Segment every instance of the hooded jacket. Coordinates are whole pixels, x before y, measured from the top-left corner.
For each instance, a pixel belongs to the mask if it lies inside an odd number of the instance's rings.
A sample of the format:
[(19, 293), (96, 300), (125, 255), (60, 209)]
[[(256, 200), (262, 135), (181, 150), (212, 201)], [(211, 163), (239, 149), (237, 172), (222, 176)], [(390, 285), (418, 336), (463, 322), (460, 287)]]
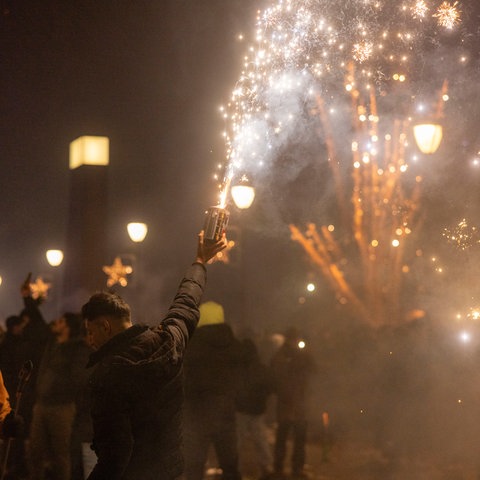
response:
[(196, 326), (199, 316), (198, 306), (206, 281), (206, 271), (203, 265), (196, 263), (190, 267), (181, 283), (174, 300), (166, 316), (158, 326), (153, 328), (138, 324), (115, 336), (90, 356), (88, 367), (96, 366), (91, 377), (92, 401), (92, 415), (94, 434), (93, 447), (99, 460), (88, 480), (114, 480), (118, 479), (167, 480), (176, 478), (183, 472), (183, 461), (180, 450), (181, 440), (181, 414), (183, 399), (182, 364), (186, 346)]

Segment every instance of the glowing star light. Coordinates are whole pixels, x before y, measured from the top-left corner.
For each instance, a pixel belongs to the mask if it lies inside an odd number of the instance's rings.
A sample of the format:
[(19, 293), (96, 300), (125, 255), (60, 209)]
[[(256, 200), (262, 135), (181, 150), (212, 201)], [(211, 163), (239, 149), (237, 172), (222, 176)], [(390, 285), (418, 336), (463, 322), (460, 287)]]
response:
[(102, 269), (108, 277), (107, 282), (107, 286), (110, 287), (118, 283), (123, 287), (127, 286), (128, 283), (127, 276), (133, 272), (133, 267), (123, 264), (120, 257), (115, 257), (112, 266), (103, 266)]
[(44, 282), (44, 281), (41, 277), (37, 277), (34, 283), (30, 283), (30, 287), (32, 294), (32, 298), (41, 300), (45, 300), (47, 298), (49, 289), (51, 288), (51, 283)]

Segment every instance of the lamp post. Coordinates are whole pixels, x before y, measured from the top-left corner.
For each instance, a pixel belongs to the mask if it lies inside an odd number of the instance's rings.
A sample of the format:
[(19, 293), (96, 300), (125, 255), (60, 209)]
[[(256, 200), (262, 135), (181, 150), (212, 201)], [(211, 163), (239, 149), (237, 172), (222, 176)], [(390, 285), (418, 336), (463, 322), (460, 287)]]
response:
[(134, 268), (133, 273), (136, 301), (140, 315), (143, 314), (141, 296), (142, 294), (140, 284), (140, 280), (141, 262), (139, 245), (144, 241), (148, 232), (148, 225), (142, 222), (131, 222), (127, 224), (127, 230), (130, 240), (137, 245), (134, 250), (133, 258), (134, 260)]
[[(255, 197), (255, 188), (246, 183), (244, 178), (241, 183), (231, 187), (231, 195), (236, 207), (242, 210), (245, 210), (251, 207)], [(240, 270), (241, 292), (241, 320), (245, 325), (246, 313), (246, 289), (247, 285), (246, 274), (246, 270), (243, 258), (240, 258)], [(239, 230), (241, 237), (242, 229)]]
[(130, 222), (127, 226), (127, 230), (130, 238), (133, 242), (138, 243), (143, 242), (148, 232), (148, 227), (145, 223), (137, 222)]
[(422, 153), (429, 154), (434, 154), (439, 147), (442, 139), (443, 133), (443, 129), (441, 125), (436, 123), (421, 123), (423, 124), (418, 124), (413, 127), (413, 131), (415, 140), (418, 147)]
[[(46, 251), (46, 257), (48, 264), (56, 270), (62, 263), (64, 258), (64, 252), (59, 249), (50, 249)], [(60, 289), (61, 281), (60, 274), (54, 274), (54, 284), (56, 284), (55, 294), (56, 300), (55, 304), (57, 312), (56, 313), (58, 316), (60, 307), (60, 294), (61, 296)]]

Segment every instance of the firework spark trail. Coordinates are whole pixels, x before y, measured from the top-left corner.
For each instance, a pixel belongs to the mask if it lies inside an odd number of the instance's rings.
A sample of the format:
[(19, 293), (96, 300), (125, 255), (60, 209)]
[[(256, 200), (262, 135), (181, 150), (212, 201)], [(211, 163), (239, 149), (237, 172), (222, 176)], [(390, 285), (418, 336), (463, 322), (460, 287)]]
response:
[(253, 171), (268, 165), (279, 148), (286, 145), (299, 128), (298, 124), (312, 105), (318, 92), (333, 91), (332, 85), (342, 85), (346, 70), (352, 63), (356, 65), (357, 89), (366, 91), (379, 85), (383, 87), (391, 78), (393, 68), (405, 78), (419, 48), (426, 37), (436, 38), (438, 26), (451, 30), (460, 20), (457, 3), (420, 0), (400, 2), (393, 0), (346, 0), (334, 2), (330, 0), (277, 0), (274, 4), (257, 14), (253, 43), (245, 55), (241, 74), (228, 103), (222, 110), (226, 125), (224, 134), (227, 160), (221, 196), (226, 202), (228, 186), (237, 172)]
[(480, 243), (479, 231), (475, 226), (471, 227), (468, 223), (464, 217), (455, 227), (451, 228), (445, 228), (442, 235), (446, 238), (447, 242), (455, 247), (460, 250), (464, 251), (475, 245), (479, 245)]

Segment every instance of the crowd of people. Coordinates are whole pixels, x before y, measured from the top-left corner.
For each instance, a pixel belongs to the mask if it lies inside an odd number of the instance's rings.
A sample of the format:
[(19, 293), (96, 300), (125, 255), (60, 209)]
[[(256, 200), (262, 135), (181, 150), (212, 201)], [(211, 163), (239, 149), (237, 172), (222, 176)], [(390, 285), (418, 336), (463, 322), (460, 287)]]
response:
[[(284, 478), (287, 472), (295, 478), (305, 478), (306, 409), (305, 404), (310, 379), (316, 368), (308, 352), (299, 346), (300, 334), (294, 327), (285, 331), (285, 341), (268, 364), (262, 362), (254, 338), (238, 337), (226, 320), (222, 305), (212, 301), (201, 303), (206, 280), (206, 265), (226, 244), (226, 238), (208, 243), (200, 232), (194, 264), (188, 268), (165, 318), (154, 326), (134, 323), (129, 306), (116, 292), (94, 293), (78, 313), (66, 312), (51, 322), (42, 316), (41, 298), (34, 299), (28, 277), (20, 289), (23, 309), (5, 320), (6, 331), (0, 344), (0, 420), (2, 439), (2, 479), (108, 480), (123, 479), (202, 480), (205, 476), (210, 447), (214, 451), (221, 478), (235, 480), (242, 479), (241, 465), (242, 445), (249, 440), (254, 444), (259, 478)], [(276, 437), (273, 443), (268, 436), (265, 420), (269, 396), (277, 396)], [(287, 439), (292, 432), (291, 463), (287, 462)], [(32, 367), (25, 377), (26, 365)]]

